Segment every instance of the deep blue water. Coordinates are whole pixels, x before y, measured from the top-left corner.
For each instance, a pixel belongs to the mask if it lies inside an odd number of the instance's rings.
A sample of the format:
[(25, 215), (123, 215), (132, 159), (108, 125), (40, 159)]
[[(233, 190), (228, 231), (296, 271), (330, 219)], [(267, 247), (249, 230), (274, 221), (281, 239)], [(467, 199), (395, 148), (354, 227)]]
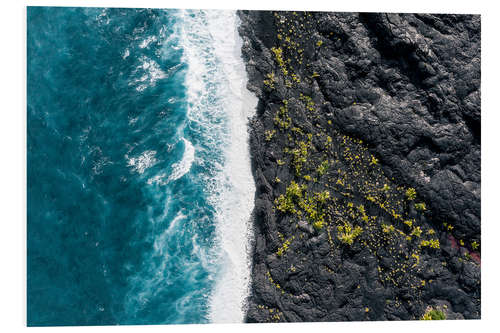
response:
[[(174, 10), (29, 7), (27, 13), (27, 158), (28, 168), (27, 313), (28, 325), (85, 325), (201, 323), (210, 321), (210, 302), (222, 265), (217, 237), (218, 210), (217, 199), (225, 189), (218, 180), (226, 161), (224, 152), (228, 142), (228, 118), (216, 108), (221, 103), (218, 85), (212, 81), (218, 64), (209, 43), (200, 45), (205, 68), (215, 68), (204, 75), (203, 98), (194, 103), (188, 98), (191, 87), (186, 83), (189, 65), (186, 61), (185, 33), (188, 19), (205, 20), (202, 12), (192, 12), (184, 16)], [(208, 115), (196, 103), (204, 103), (214, 108)]]

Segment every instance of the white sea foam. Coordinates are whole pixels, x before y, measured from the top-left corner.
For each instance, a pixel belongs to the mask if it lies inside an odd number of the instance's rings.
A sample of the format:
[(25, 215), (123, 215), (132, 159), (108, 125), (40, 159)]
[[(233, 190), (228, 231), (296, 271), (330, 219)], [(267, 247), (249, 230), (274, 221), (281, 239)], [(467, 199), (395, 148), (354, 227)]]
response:
[(169, 182), (166, 180), (167, 176), (165, 173), (160, 173), (148, 179), (147, 184), (149, 185), (156, 184), (161, 185), (165, 185)]
[(150, 36), (142, 41), (139, 45), (140, 48), (144, 48), (148, 47), (149, 44), (153, 42), (156, 42), (157, 40), (156, 36)]
[(204, 138), (208, 146), (222, 142), (224, 146), (224, 162), (214, 165), (217, 176), (212, 179), (206, 179), (206, 186), (210, 193), (210, 199), (216, 210), (217, 223), (216, 228), (217, 233), (218, 269), (215, 288), (210, 297), (210, 306), (209, 321), (214, 322), (242, 322), (244, 318), (246, 299), (249, 293), (250, 265), (250, 243), (253, 235), (250, 218), (253, 207), (255, 187), (251, 172), (247, 126), (248, 118), (254, 114), (257, 100), (246, 88), (247, 78), (241, 55), (241, 40), (237, 31), (238, 19), (234, 11), (206, 10), (208, 11), (182, 11), (182, 17), (185, 27), (183, 33), (184, 61), (189, 65), (185, 83), (188, 91), (188, 119), (193, 129), (198, 125), (204, 127), (206, 134)]
[(130, 51), (127, 47), (127, 50), (126, 48), (122, 57), (124, 59), (125, 59), (130, 55)]
[(108, 15), (108, 8), (104, 8), (101, 12), (96, 18), (97, 22), (100, 24), (108, 25), (110, 22), (110, 18)]
[(155, 156), (157, 152), (153, 150), (148, 150), (143, 152), (143, 153), (136, 157), (128, 157), (128, 155), (125, 156), (128, 162), (128, 165), (133, 168), (131, 169), (134, 171), (140, 173), (138, 174), (143, 174), (146, 169), (156, 164), (157, 160)]
[[(195, 149), (191, 142), (182, 137), (182, 139), (184, 146), (184, 150), (183, 155), (180, 161), (172, 164), (172, 170), (169, 176), (164, 172), (158, 174), (148, 179), (147, 182), (149, 185), (156, 184), (161, 185), (165, 185), (172, 181), (179, 179), (189, 172), (194, 161), (195, 157)], [(167, 151), (171, 151), (171, 147), (167, 147)]]
[(137, 91), (142, 91), (148, 87), (152, 87), (155, 86), (158, 80), (166, 78), (167, 74), (161, 69), (157, 62), (145, 56), (143, 56), (139, 59), (141, 63), (134, 71), (133, 74), (142, 73), (139, 79), (136, 79), (130, 82), (129, 85), (138, 84), (136, 88)]
[(194, 160), (195, 156), (195, 149), (190, 141), (189, 141), (182, 137), (184, 144), (184, 153), (182, 158), (179, 162), (172, 165), (172, 172), (168, 180), (176, 180), (180, 178), (186, 174), (190, 169)]

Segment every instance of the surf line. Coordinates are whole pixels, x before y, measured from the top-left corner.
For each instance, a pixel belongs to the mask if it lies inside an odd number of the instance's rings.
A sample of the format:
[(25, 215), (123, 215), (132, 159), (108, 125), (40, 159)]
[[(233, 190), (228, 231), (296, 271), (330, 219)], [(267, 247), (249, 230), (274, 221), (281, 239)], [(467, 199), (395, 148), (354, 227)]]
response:
[(249, 147), (248, 119), (254, 115), (258, 99), (246, 89), (248, 79), (241, 54), (242, 40), (238, 33), (239, 19), (235, 11), (215, 10), (193, 11), (189, 10), (181, 13), (185, 33), (184, 58), (188, 68), (186, 79), (189, 106), (188, 117), (198, 123), (220, 116), (226, 121), (223, 129), (217, 124), (205, 124), (211, 132), (224, 131), (220, 135), (224, 145), (223, 164), (217, 172), (213, 200), (216, 212), (216, 225), (217, 269), (214, 288), (208, 298), (208, 321), (215, 323), (227, 323), (244, 322), (246, 301), (249, 294), (251, 261), (250, 247), (253, 237), (251, 214), (254, 207), (255, 184), (252, 174)]

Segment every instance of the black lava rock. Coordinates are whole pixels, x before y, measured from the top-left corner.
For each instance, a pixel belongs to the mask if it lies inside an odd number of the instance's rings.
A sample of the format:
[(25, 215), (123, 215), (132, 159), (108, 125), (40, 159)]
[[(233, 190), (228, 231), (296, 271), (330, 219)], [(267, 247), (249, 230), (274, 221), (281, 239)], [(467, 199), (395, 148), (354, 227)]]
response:
[(249, 79), (248, 87), (259, 99), (257, 114), (250, 122), (252, 166), (257, 188), (254, 215), (254, 242), (251, 295), (248, 300), (247, 322), (378, 320), (401, 320), (420, 319), (430, 308), (442, 311), (448, 319), (480, 318), (480, 50), (480, 16), (470, 15), (239, 11), (243, 54)]

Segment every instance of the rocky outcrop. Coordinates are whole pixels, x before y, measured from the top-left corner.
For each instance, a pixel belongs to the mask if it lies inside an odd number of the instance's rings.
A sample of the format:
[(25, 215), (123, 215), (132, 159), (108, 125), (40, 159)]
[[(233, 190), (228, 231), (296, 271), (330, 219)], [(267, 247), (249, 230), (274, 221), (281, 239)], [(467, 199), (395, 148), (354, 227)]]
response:
[(252, 292), (248, 302), (247, 322), (283, 321), (403, 320), (420, 318), (431, 308), (441, 311), (450, 318), (480, 318), (480, 16), (452, 15), (240, 11), (242, 50), (249, 78), (248, 88), (259, 97), (257, 114), (251, 121), (251, 150), (254, 176), (257, 187), (254, 215), (255, 238), (252, 275)]

